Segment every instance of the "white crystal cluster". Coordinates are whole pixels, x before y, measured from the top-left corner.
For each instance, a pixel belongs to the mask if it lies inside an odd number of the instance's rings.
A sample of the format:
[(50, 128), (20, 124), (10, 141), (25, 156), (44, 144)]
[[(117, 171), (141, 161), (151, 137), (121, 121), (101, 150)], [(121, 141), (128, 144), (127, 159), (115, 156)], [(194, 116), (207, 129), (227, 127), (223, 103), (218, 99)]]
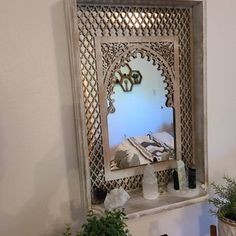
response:
[(179, 189), (182, 190), (184, 189), (187, 183), (186, 178), (185, 165), (183, 161), (182, 160), (178, 160), (177, 163), (178, 181), (179, 179)]
[(128, 193), (121, 187), (122, 188), (117, 188), (110, 191), (107, 195), (104, 202), (104, 206), (106, 210), (110, 211), (120, 207), (124, 206), (124, 204), (128, 201), (130, 197)]

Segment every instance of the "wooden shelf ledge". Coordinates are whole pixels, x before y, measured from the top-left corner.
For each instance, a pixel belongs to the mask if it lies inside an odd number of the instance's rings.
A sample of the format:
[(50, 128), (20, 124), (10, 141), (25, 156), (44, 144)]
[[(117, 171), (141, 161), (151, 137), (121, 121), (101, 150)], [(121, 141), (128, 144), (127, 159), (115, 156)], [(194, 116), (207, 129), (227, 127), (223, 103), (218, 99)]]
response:
[[(201, 189), (199, 194), (197, 196), (189, 198), (178, 197), (171, 194), (167, 192), (159, 196), (157, 199), (153, 200), (148, 200), (143, 198), (142, 193), (140, 190), (134, 191), (129, 193), (131, 197), (124, 207), (128, 218), (131, 219), (142, 217), (142, 216), (153, 215), (164, 211), (171, 210), (182, 207), (202, 202), (207, 200), (208, 196), (207, 192), (202, 189)], [(102, 205), (93, 205), (93, 210), (99, 214), (102, 214), (104, 211), (104, 206)]]

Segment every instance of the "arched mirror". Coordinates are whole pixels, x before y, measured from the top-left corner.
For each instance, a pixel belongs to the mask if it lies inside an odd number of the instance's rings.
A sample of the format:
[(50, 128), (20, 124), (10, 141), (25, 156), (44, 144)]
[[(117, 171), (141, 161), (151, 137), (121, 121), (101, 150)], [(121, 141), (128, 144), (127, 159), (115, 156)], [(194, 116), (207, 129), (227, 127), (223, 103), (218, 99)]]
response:
[(181, 158), (179, 149), (181, 141), (179, 134), (180, 123), (179, 118), (179, 93), (178, 42), (176, 37), (150, 37), (134, 38), (130, 37), (122, 38), (102, 37), (97, 39), (96, 44), (96, 52), (99, 72), (99, 95), (102, 124), (102, 139), (104, 150), (105, 173), (106, 179), (113, 179), (130, 176), (142, 172), (142, 166), (146, 164), (151, 164), (155, 165), (156, 170), (163, 170), (171, 168), (175, 165), (176, 160)]
[(172, 107), (166, 107), (166, 83), (164, 83), (164, 77), (158, 69), (146, 58), (141, 58), (141, 54), (136, 57), (119, 68), (121, 69), (115, 73), (115, 85), (111, 97), (115, 108), (113, 113), (109, 113), (107, 117), (108, 129), (109, 145), (111, 156), (111, 169), (114, 170), (148, 164), (175, 159), (175, 154), (174, 139), (175, 135), (174, 128), (174, 112)]

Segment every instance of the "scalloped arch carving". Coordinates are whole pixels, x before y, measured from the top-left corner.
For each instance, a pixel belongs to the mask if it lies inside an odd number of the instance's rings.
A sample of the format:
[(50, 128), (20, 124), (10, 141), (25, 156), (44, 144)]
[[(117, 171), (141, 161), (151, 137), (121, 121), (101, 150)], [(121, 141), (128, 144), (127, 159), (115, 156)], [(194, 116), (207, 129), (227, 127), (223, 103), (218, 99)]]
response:
[[(102, 60), (104, 64), (103, 69), (104, 80), (103, 81), (105, 88), (107, 88), (108, 113), (112, 113), (115, 112), (115, 108), (113, 102), (112, 96), (115, 84), (114, 81), (114, 75), (116, 71), (127, 62), (129, 62), (133, 58), (137, 58), (137, 55), (140, 54), (141, 58), (145, 58), (149, 61), (152, 61), (152, 65), (156, 67), (156, 69), (161, 71), (161, 75), (163, 78), (163, 82), (166, 84), (165, 89), (167, 91), (166, 98), (166, 107), (174, 107), (174, 85), (175, 81), (174, 60), (174, 42), (154, 42), (152, 43), (133, 43), (127, 45), (127, 43), (105, 43), (101, 45), (103, 55)], [(120, 48), (121, 52), (119, 50)]]

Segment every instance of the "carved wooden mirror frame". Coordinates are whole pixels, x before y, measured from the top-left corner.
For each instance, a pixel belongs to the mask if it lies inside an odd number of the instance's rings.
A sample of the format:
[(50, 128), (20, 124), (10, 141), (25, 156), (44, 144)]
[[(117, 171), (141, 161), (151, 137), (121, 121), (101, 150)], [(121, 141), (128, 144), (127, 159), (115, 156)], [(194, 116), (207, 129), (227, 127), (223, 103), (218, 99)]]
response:
[[(98, 94), (105, 99), (104, 92), (98, 92), (98, 80), (103, 80), (102, 69), (96, 72), (95, 53), (96, 55), (95, 43), (108, 42), (114, 40), (113, 36), (124, 37), (127, 43), (131, 39), (137, 38), (139, 42), (144, 41), (146, 32), (150, 42), (154, 36), (155, 41), (169, 40), (174, 43), (175, 53), (173, 72), (176, 79), (173, 85), (180, 89), (175, 89), (174, 100), (174, 108), (180, 111), (175, 116), (177, 141), (176, 146), (177, 152), (176, 157), (183, 160), (187, 166), (191, 163), (195, 163), (197, 167), (197, 178), (203, 185), (203, 191), (195, 198), (185, 200), (168, 196), (164, 199), (143, 205), (142, 198), (130, 198), (135, 200), (127, 207), (128, 215), (136, 217), (142, 215), (150, 214), (203, 201), (207, 198), (207, 194), (204, 190), (207, 186), (208, 181), (207, 160), (206, 80), (205, 37), (205, 0), (142, 0), (138, 1), (114, 0), (65, 0), (65, 4), (69, 45), (72, 83), (74, 104), (79, 173), (80, 174), (81, 200), (84, 209), (97, 209), (91, 202), (91, 188), (100, 187), (109, 190), (120, 186), (128, 190), (140, 189), (142, 179), (141, 168), (136, 168), (132, 175), (120, 172), (116, 177), (106, 169), (108, 165), (104, 163), (104, 151), (102, 141), (104, 137), (100, 135), (107, 132), (103, 125), (107, 112), (104, 106), (99, 107)], [(128, 14), (129, 24), (120, 24), (119, 19), (115, 21), (119, 29), (114, 32), (112, 23), (109, 19), (119, 16), (124, 19), (123, 14), (127, 14), (132, 8), (142, 18), (142, 11), (148, 15), (149, 27), (145, 28), (128, 27), (134, 23)], [(175, 167), (175, 160), (164, 167), (159, 164), (158, 183), (166, 183), (172, 175), (171, 167)], [(160, 22), (155, 23), (156, 15), (159, 16)], [(141, 45), (137, 50), (144, 50)], [(109, 68), (117, 68), (115, 64)], [(104, 79), (106, 83), (110, 80)], [(170, 22), (166, 17), (170, 17)], [(139, 205), (134, 207), (134, 203)]]
[[(152, 62), (156, 69), (161, 71), (163, 82), (166, 84), (165, 89), (167, 91), (166, 98), (166, 107), (173, 107), (174, 119), (175, 147), (175, 160), (166, 161), (153, 164), (156, 171), (164, 170), (176, 167), (176, 160), (181, 160), (181, 140), (180, 107), (179, 67), (178, 37), (174, 36), (150, 36), (146, 37), (142, 36), (143, 37), (96, 37), (95, 41), (97, 66), (99, 85), (99, 97), (101, 113), (102, 131), (102, 138), (104, 150), (104, 160), (105, 176), (106, 180), (110, 180), (133, 176), (139, 175), (143, 173), (143, 166), (139, 166), (111, 171), (110, 162), (110, 150), (108, 142), (108, 132), (107, 115), (115, 110), (111, 97), (114, 88), (113, 77), (114, 73), (119, 69), (121, 65), (140, 54), (142, 58), (146, 58), (147, 60)], [(109, 105), (107, 107), (107, 101)]]

